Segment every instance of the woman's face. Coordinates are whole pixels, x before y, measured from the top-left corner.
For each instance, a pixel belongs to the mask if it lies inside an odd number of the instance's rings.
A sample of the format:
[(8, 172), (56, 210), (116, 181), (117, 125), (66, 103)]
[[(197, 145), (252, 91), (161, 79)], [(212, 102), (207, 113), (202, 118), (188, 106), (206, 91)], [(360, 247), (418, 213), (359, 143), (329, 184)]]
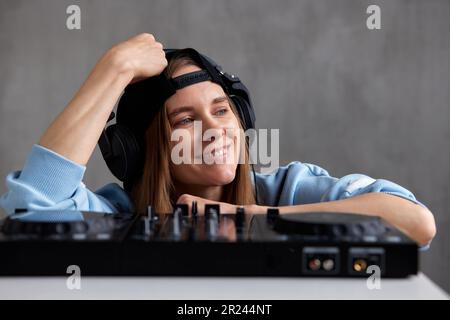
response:
[[(232, 110), (226, 95), (221, 86), (210, 81), (204, 81), (182, 88), (167, 100), (165, 105), (167, 110), (168, 120), (172, 129), (172, 138), (176, 129), (187, 141), (181, 144), (180, 141), (171, 141), (171, 173), (175, 181), (184, 184), (207, 186), (220, 186), (232, 182), (235, 177), (239, 155), (240, 146), (239, 131), (239, 122)], [(182, 148), (173, 149), (175, 145), (190, 145), (190, 155), (188, 163), (174, 164), (173, 155), (186, 159)], [(171, 77), (176, 77), (191, 72), (201, 70), (196, 66), (189, 65), (179, 68)], [(195, 144), (200, 146), (195, 153), (194, 144), (195, 139)], [(208, 141), (204, 141), (205, 133), (209, 136)], [(199, 126), (197, 121), (201, 121), (201, 131)], [(194, 136), (194, 126), (196, 131)]]

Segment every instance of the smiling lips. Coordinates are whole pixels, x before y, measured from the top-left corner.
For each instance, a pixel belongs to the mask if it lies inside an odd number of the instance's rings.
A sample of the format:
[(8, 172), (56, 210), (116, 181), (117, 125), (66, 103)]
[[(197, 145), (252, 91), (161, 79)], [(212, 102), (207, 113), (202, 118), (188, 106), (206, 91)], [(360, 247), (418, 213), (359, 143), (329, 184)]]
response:
[(227, 145), (222, 147), (215, 148), (209, 153), (204, 154), (203, 157), (205, 161), (207, 164), (211, 164), (215, 163), (220, 164), (226, 163), (226, 160), (230, 152), (230, 150), (232, 145), (231, 143)]
[(226, 156), (228, 153), (231, 146), (231, 144), (229, 144), (221, 148), (214, 148), (212, 151), (212, 155), (215, 156), (219, 157)]

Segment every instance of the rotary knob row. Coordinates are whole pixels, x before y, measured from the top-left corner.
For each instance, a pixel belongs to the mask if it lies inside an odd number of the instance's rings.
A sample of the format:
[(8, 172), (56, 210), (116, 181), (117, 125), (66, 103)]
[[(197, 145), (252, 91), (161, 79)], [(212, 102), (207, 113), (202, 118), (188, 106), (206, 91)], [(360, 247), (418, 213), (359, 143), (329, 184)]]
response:
[(3, 233), (10, 235), (33, 235), (45, 237), (55, 235), (65, 235), (77, 233), (78, 234), (83, 233), (87, 233), (89, 228), (88, 224), (84, 221), (68, 222), (45, 222), (25, 221), (21, 221), (13, 219), (10, 219), (4, 223), (3, 228)]

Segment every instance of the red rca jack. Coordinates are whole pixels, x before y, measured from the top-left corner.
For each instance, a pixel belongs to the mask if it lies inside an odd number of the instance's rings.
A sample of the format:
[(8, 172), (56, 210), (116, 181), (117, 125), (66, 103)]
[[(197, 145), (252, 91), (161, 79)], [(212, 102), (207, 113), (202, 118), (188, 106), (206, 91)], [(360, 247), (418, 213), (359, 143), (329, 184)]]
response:
[(304, 247), (302, 250), (302, 273), (306, 274), (317, 275), (331, 276), (339, 273), (340, 261), (340, 253), (338, 247), (314, 247)]
[(308, 264), (309, 269), (313, 271), (316, 271), (320, 269), (322, 264), (321, 260), (317, 258), (314, 258), (310, 260)]

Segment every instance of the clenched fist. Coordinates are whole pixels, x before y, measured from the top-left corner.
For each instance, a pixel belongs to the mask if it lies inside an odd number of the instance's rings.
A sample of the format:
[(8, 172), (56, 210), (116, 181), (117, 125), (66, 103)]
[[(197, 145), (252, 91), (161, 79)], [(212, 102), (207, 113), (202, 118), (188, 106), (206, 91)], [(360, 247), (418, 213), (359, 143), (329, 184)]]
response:
[(162, 44), (156, 40), (152, 34), (146, 33), (142, 33), (131, 38), (114, 46), (106, 52), (102, 59), (119, 73), (125, 73), (129, 75), (132, 83), (154, 76), (159, 75), (164, 70), (168, 63), (166, 59)]

